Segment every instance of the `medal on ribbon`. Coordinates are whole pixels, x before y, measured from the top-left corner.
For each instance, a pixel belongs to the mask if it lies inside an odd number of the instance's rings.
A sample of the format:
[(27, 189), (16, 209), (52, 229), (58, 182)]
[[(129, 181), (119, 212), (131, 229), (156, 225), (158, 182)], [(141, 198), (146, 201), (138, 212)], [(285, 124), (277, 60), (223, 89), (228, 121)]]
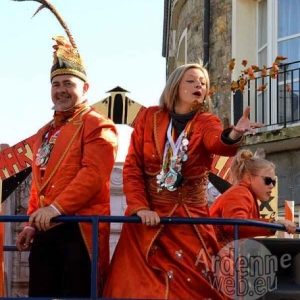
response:
[(165, 187), (173, 187), (175, 184), (176, 183), (178, 174), (173, 170), (171, 169), (167, 174), (164, 181), (165, 183)]
[(38, 150), (37, 155), (36, 153), (36, 158), (35, 162), (37, 166), (39, 166), (43, 167), (47, 162), (51, 151), (50, 146), (48, 143), (43, 143), (39, 149)]
[(168, 140), (165, 145), (162, 170), (160, 172), (156, 177), (158, 186), (158, 192), (162, 191), (163, 187), (170, 191), (174, 191), (184, 183), (184, 179), (181, 173), (182, 167), (182, 162), (187, 161), (188, 157), (186, 153), (188, 149), (189, 139), (188, 141), (187, 135), (190, 128), (190, 121), (187, 125), (184, 131), (180, 135), (174, 144), (174, 138), (171, 133), (172, 131), (172, 120), (171, 120), (168, 128), (167, 135)]
[(36, 166), (43, 167), (47, 164), (48, 161), (53, 147), (60, 131), (59, 129), (55, 134), (51, 136), (51, 137), (48, 142), (48, 132), (45, 136), (44, 141), (38, 150), (36, 156), (35, 162)]

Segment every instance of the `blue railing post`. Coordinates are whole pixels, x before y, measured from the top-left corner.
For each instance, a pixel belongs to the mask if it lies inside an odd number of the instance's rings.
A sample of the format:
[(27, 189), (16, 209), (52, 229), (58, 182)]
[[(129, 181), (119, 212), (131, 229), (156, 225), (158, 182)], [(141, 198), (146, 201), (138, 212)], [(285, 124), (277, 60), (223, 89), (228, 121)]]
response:
[(99, 230), (99, 226), (98, 228), (99, 221), (97, 216), (93, 216), (92, 219), (92, 233), (93, 231), (92, 240), (92, 254), (91, 275), (91, 299), (93, 300), (97, 299), (98, 295), (98, 290), (97, 286), (98, 278), (98, 253), (99, 247), (98, 242)]
[(235, 299), (238, 299), (239, 287), (239, 277), (238, 266), (239, 248), (239, 230), (238, 225), (234, 225), (234, 264), (233, 262), (234, 269), (234, 273), (235, 291)]

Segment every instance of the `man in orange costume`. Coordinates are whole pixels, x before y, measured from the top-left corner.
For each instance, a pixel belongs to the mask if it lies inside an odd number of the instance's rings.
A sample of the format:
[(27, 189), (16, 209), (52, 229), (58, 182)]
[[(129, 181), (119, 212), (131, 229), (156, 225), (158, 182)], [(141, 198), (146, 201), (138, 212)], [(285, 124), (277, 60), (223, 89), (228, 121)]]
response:
[[(29, 264), (30, 271), (29, 286), (29, 297), (90, 297), (91, 275), (92, 224), (71, 222), (59, 223), (51, 222), (52, 219), (60, 215), (74, 216), (103, 215), (110, 215), (110, 175), (114, 165), (117, 149), (117, 135), (116, 128), (113, 122), (89, 106), (86, 99), (86, 93), (89, 87), (85, 70), (83, 63), (70, 32), (66, 29), (70, 42), (62, 36), (57, 36), (53, 38), (57, 43), (54, 47), (54, 60), (51, 72), (51, 94), (54, 105), (54, 118), (37, 132), (33, 146), (32, 185), (28, 208), (29, 222), (17, 238), (17, 247), (21, 251), (30, 249)], [(100, 290), (106, 275), (109, 263), (109, 237), (110, 227), (108, 223), (99, 223), (99, 266)], [(48, 8), (53, 12), (53, 7), (44, 1)]]

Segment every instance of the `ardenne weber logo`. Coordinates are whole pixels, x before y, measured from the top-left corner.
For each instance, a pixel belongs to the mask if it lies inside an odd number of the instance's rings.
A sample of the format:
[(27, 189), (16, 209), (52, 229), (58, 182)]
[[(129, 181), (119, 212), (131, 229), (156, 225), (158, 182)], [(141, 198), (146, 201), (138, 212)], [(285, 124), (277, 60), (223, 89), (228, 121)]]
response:
[[(221, 292), (231, 299), (255, 300), (258, 299), (267, 293), (277, 289), (277, 271), (281, 268), (288, 268), (291, 264), (292, 258), (290, 254), (284, 254), (279, 257), (271, 254), (268, 248), (261, 243), (251, 239), (232, 241), (224, 246), (217, 255), (212, 257), (212, 262), (208, 262), (206, 254), (203, 249), (199, 253), (195, 265), (202, 264), (205, 270), (211, 270), (206, 273), (206, 278), (209, 282), (211, 287)], [(236, 245), (237, 252), (235, 254), (234, 245)]]

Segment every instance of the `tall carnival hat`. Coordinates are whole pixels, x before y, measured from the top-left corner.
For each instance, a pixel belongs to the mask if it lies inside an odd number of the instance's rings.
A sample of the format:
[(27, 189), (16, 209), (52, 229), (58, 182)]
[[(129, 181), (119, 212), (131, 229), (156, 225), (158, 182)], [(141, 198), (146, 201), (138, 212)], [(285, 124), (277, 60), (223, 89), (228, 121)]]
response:
[(51, 70), (50, 80), (52, 81), (53, 77), (60, 75), (73, 75), (81, 79), (85, 82), (87, 82), (87, 78), (85, 69), (83, 61), (80, 56), (74, 39), (68, 27), (53, 5), (46, 0), (12, 0), (20, 2), (27, 1), (34, 1), (40, 3), (41, 5), (34, 14), (33, 17), (40, 11), (44, 8), (48, 8), (55, 16), (64, 29), (69, 39), (69, 42), (66, 37), (62, 36), (54, 36), (52, 40), (55, 40), (57, 44), (53, 46), (54, 50), (55, 50), (53, 54), (54, 58), (53, 63)]

